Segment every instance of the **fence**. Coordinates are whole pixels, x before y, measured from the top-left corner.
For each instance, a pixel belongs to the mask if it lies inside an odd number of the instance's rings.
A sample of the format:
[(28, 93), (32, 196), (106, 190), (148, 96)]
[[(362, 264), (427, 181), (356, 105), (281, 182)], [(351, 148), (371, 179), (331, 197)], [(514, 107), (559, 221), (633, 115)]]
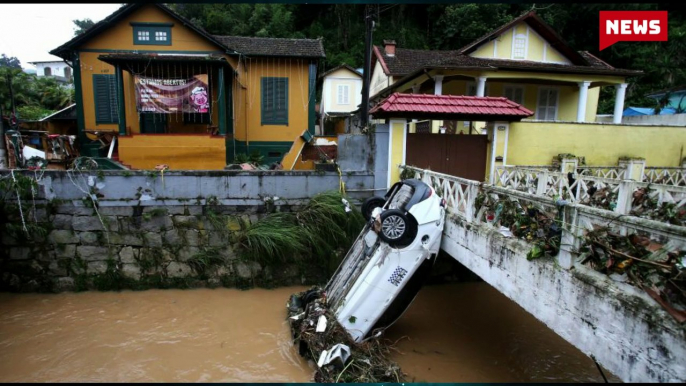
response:
[[(500, 200), (523, 202), (528, 206), (538, 207), (545, 212), (561, 212), (562, 222), (561, 246), (557, 261), (564, 267), (569, 268), (573, 265), (572, 252), (578, 250), (580, 240), (584, 232), (601, 227), (607, 227), (621, 234), (640, 233), (664, 244), (668, 240), (686, 246), (686, 227), (673, 225), (658, 221), (626, 215), (631, 211), (632, 198), (637, 188), (650, 186), (649, 184), (632, 181), (622, 181), (584, 176), (579, 176), (573, 184), (569, 185), (566, 176), (561, 173), (543, 170), (502, 167), (497, 170), (499, 187), (492, 185), (408, 166), (402, 165), (400, 167), (410, 172), (412, 176), (429, 184), (446, 200), (448, 211), (461, 217), (469, 223), (487, 223), (491, 220), (484, 218), (485, 211), (483, 206), (477, 208), (477, 198), (480, 192)], [(589, 197), (589, 185), (606, 187), (618, 193), (618, 202), (614, 211), (583, 205), (575, 197)], [(686, 188), (664, 185), (660, 185), (649, 193), (654, 195), (658, 201), (664, 202), (668, 200), (677, 201), (681, 209), (686, 203)], [(576, 192), (567, 196), (570, 200), (559, 199), (565, 189), (569, 192)], [(652, 183), (651, 188), (658, 186)]]

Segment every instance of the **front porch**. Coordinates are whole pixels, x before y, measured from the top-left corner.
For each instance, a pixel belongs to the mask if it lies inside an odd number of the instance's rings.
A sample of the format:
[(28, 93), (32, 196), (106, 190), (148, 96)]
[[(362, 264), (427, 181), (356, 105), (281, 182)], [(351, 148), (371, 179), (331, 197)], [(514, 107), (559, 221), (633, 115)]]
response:
[[(99, 55), (100, 60), (115, 67), (114, 84), (106, 84), (115, 89), (116, 97), (115, 115), (111, 120), (117, 127), (117, 151), (114, 155), (124, 164), (136, 169), (150, 169), (161, 164), (167, 165), (172, 169), (223, 169), (229, 160), (227, 149), (233, 147), (233, 69), (224, 57), (204, 55), (113, 54)], [(111, 106), (101, 106), (98, 80), (94, 79), (96, 115)]]

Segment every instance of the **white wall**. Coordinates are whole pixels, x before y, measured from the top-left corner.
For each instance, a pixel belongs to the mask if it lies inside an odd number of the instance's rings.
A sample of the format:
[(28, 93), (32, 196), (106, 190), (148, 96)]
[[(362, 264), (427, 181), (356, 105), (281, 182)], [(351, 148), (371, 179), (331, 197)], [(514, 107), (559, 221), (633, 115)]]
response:
[[(45, 68), (48, 67), (51, 69), (51, 76), (65, 77), (65, 68), (70, 68), (66, 63), (62, 62), (47, 62), (45, 63), (38, 63), (34, 64), (36, 68), (37, 74), (35, 74), (39, 77), (45, 76)], [(73, 77), (73, 71), (71, 71), (71, 77)]]
[(673, 318), (645, 293), (628, 284), (615, 282), (606, 276), (582, 266), (567, 270), (548, 259), (528, 261), (526, 255), (532, 246), (522, 241), (504, 237), (494, 230), (482, 225), (468, 224), (448, 214), (441, 247), (462, 264), (541, 321), (563, 338), (588, 355), (594, 353), (597, 361), (625, 382), (686, 382), (686, 342), (683, 337), (683, 330)]

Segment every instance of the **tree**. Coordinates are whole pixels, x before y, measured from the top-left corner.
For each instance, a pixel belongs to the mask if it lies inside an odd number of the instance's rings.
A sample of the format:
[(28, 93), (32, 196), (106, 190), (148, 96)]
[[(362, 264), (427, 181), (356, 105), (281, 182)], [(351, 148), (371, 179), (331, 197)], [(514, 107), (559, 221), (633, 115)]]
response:
[(10, 57), (6, 56), (4, 52), (0, 58), (0, 67), (9, 67), (11, 68), (22, 69), (19, 59), (15, 57)]
[(74, 36), (77, 36), (83, 33), (90, 28), (96, 23), (89, 18), (85, 18), (87, 19), (77, 19), (72, 21), (76, 25), (75, 32)]

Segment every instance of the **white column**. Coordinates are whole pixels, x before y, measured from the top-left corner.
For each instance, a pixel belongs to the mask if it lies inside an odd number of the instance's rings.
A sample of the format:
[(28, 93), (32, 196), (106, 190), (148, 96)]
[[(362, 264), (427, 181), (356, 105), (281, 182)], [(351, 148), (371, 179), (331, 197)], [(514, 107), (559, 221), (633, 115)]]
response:
[(613, 123), (617, 124), (621, 123), (623, 110), (624, 106), (625, 93), (627, 85), (626, 83), (623, 83), (615, 85), (616, 91), (616, 95), (614, 112)]
[(420, 84), (417, 84), (412, 86), (412, 93), (414, 94), (418, 94), (420, 88)]
[(583, 81), (578, 83), (579, 87), (579, 94), (577, 114), (577, 122), (585, 122), (586, 110), (587, 102), (588, 90), (590, 83), (590, 81)]
[(477, 81), (476, 88), (476, 96), (481, 97), (485, 96), (485, 89), (486, 77), (477, 77), (476, 80)]
[(435, 95), (442, 95), (442, 84), (444, 76), (442, 75), (437, 75), (434, 77), (435, 83)]

